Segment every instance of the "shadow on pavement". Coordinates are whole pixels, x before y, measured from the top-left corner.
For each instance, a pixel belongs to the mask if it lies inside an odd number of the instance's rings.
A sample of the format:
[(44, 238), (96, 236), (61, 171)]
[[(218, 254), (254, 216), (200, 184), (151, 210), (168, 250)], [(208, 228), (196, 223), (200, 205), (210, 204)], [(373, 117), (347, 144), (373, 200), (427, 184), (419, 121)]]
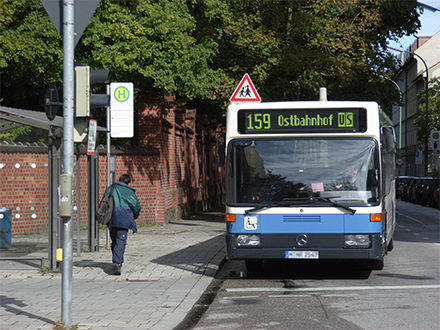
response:
[(29, 306), (20, 300), (14, 298), (10, 298), (6, 296), (2, 295), (0, 295), (0, 306), (6, 311), (10, 313), (12, 313), (16, 315), (26, 316), (32, 319), (40, 320), (49, 324), (56, 324), (55, 322), (51, 320), (44, 317), (33, 314), (25, 311), (26, 306)]
[[(332, 279), (368, 279), (371, 274), (371, 270), (365, 269), (365, 264), (361, 261), (335, 260), (315, 260), (311, 261), (303, 260), (294, 261), (276, 260), (266, 260), (263, 264), (263, 269), (259, 272), (246, 272), (246, 279), (311, 279), (315, 280)], [(242, 268), (246, 269), (244, 263)]]
[(77, 267), (90, 268), (101, 268), (105, 273), (109, 275), (113, 275), (112, 264), (108, 262), (97, 262), (93, 260), (83, 260), (79, 261), (73, 262), (73, 266)]
[(215, 272), (211, 273), (208, 266), (219, 252), (224, 249), (224, 234), (220, 234), (220, 235), (208, 240), (162, 256), (151, 260), (151, 262), (169, 266), (191, 272), (195, 274), (202, 275), (214, 276)]

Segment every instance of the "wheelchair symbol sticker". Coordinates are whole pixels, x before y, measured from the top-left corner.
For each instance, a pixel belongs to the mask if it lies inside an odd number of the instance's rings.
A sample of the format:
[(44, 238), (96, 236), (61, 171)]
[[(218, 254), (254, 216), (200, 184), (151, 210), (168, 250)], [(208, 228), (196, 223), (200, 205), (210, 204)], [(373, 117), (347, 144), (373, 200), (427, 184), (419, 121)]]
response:
[(257, 230), (258, 226), (257, 225), (257, 217), (253, 216), (245, 216), (244, 219), (244, 229), (247, 230)]

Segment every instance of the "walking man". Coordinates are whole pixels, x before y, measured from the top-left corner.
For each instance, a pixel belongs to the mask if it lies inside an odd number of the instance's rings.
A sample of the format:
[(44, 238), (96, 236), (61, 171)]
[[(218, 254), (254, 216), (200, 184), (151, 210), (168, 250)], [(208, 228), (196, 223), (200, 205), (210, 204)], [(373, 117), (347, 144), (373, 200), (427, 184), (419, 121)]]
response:
[[(112, 256), (113, 270), (114, 275), (121, 275), (121, 268), (124, 261), (124, 255), (128, 231), (130, 228), (135, 234), (137, 230), (136, 224), (134, 220), (138, 218), (141, 208), (140, 204), (133, 188), (128, 186), (131, 181), (130, 175), (124, 173), (114, 185), (114, 189), (112, 194), (114, 199), (114, 207), (112, 220), (108, 224), (110, 232)], [(111, 186), (109, 186), (104, 193), (104, 197), (110, 192)]]

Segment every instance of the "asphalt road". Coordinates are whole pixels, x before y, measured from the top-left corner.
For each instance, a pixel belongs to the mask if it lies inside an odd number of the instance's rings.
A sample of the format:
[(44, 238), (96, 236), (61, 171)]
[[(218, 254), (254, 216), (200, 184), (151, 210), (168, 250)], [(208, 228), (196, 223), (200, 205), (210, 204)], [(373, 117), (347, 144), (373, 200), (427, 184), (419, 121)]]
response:
[(397, 226), (395, 236), (394, 250), (385, 257), (385, 268), (381, 271), (366, 271), (361, 263), (353, 262), (317, 261), (285, 262), (266, 262), (264, 271), (257, 274), (247, 273), (243, 262), (239, 261), (228, 262), (225, 268), (229, 275), (222, 284), (215, 299), (201, 319), (193, 329), (197, 330), (210, 329), (353, 329), (440, 329), (440, 237), (439, 232), (440, 210), (404, 202), (397, 201)]

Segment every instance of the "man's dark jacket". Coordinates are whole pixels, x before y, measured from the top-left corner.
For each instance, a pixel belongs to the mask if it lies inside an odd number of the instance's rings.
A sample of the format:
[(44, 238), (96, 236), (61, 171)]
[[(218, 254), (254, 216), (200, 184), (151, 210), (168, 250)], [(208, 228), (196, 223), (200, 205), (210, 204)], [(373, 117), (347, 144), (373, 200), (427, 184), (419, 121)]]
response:
[[(135, 189), (122, 182), (117, 182), (113, 185), (115, 186), (112, 194), (114, 199), (114, 206), (113, 215), (111, 223), (111, 227), (116, 227), (128, 229), (132, 229), (134, 233), (138, 230), (134, 219), (138, 218), (141, 208), (140, 204), (135, 193)], [(110, 193), (111, 186), (110, 186), (105, 190), (104, 196)]]

